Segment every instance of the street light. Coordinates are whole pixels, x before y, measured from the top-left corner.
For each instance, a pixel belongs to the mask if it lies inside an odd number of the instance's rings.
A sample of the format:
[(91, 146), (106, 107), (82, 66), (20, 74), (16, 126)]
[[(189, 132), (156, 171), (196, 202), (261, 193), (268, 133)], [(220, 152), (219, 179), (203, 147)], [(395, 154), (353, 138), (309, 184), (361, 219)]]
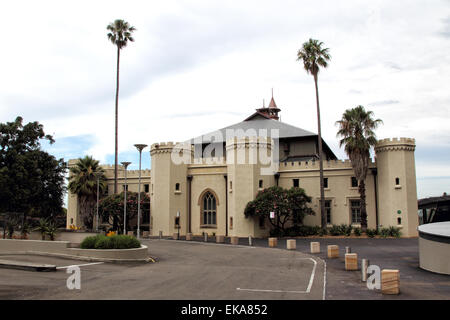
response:
[(140, 201), (140, 196), (141, 176), (141, 160), (142, 150), (148, 145), (144, 144), (135, 144), (134, 146), (138, 149), (139, 153), (139, 174), (138, 193), (138, 212), (137, 231), (137, 237), (139, 240), (140, 236), (140, 206), (141, 208)]
[(178, 235), (177, 239), (180, 240), (180, 211), (177, 211), (176, 218), (177, 216), (177, 221)]
[(98, 232), (99, 220), (99, 186), (99, 181), (102, 174), (103, 173), (97, 172), (94, 174), (97, 179), (97, 198), (96, 215), (96, 232)]
[(126, 235), (126, 217), (127, 199), (127, 167), (132, 163), (130, 162), (125, 161), (120, 163), (125, 167), (125, 178), (124, 197), (124, 221), (123, 234)]

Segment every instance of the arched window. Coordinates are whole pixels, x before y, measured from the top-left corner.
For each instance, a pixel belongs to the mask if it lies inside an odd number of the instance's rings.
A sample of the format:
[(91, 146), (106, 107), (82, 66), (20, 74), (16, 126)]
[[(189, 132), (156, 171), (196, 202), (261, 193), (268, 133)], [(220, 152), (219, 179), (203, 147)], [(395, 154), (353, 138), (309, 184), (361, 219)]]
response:
[(202, 207), (202, 221), (203, 225), (216, 225), (216, 199), (212, 193), (208, 191), (204, 194), (203, 198)]

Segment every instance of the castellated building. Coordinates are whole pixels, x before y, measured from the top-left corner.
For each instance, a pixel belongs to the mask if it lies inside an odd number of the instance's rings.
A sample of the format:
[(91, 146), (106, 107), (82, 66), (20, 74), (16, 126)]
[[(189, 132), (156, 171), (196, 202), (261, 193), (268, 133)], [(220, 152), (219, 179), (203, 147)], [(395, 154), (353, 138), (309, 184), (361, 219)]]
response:
[[(264, 237), (269, 235), (270, 224), (267, 220), (245, 217), (244, 210), (248, 202), (255, 199), (256, 194), (262, 189), (277, 185), (284, 188), (301, 187), (312, 197), (311, 208), (315, 211), (315, 215), (306, 216), (303, 223), (311, 226), (320, 225), (320, 201), (318, 142), (316, 134), (279, 121), (279, 109), (272, 98), (269, 106), (258, 109), (242, 122), (181, 143), (155, 143), (151, 145), (151, 170), (142, 170), (141, 189), (150, 195), (150, 217), (142, 217), (141, 225), (149, 227), (151, 235), (159, 235), (160, 230), (165, 236), (180, 232), (181, 236), (187, 233), (247, 237)], [(370, 161), (368, 173), (365, 183), (368, 221), (368, 228), (395, 226), (401, 228), (402, 236), (406, 237), (417, 236), (418, 214), (414, 152), (416, 140), (407, 138), (380, 139), (375, 148), (375, 161)], [(349, 224), (360, 227), (360, 217), (358, 185), (349, 160), (339, 160), (323, 140), (323, 159), (326, 213), (328, 224)], [(67, 225), (80, 225), (76, 195), (69, 194)], [(128, 170), (127, 174), (128, 190), (138, 192), (138, 170)], [(107, 175), (109, 193), (112, 193), (114, 181), (114, 166), (103, 166)], [(124, 185), (124, 168), (119, 166), (118, 184), (121, 192)], [(175, 223), (179, 214), (179, 231)], [(77, 160), (70, 160), (70, 166)]]

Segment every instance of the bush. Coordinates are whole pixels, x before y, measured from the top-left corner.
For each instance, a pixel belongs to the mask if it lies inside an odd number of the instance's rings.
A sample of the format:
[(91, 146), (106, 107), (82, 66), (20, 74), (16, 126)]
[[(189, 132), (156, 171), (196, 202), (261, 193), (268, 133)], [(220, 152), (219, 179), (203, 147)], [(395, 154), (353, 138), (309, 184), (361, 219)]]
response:
[(384, 238), (388, 237), (389, 235), (390, 237), (390, 232), (389, 228), (382, 228), (380, 231), (380, 236)]
[(319, 236), (323, 236), (328, 234), (328, 230), (327, 229), (323, 229), (321, 227), (318, 233)]
[(125, 235), (116, 235), (110, 236), (99, 235), (87, 237), (83, 240), (80, 246), (83, 249), (122, 249), (139, 248), (141, 244), (137, 239), (131, 236)]
[(390, 227), (389, 228), (389, 235), (393, 237), (399, 238), (401, 235), (401, 233), (400, 228), (399, 228), (392, 226)]
[(339, 226), (340, 232), (340, 234), (343, 235), (350, 236), (353, 228), (351, 225), (342, 224)]
[(376, 235), (378, 234), (377, 229), (367, 229), (366, 231), (366, 235), (371, 238), (372, 238)]
[(354, 228), (354, 231), (353, 229), (355, 236), (361, 236), (362, 232), (361, 228)]
[(330, 235), (335, 236), (337, 236), (341, 234), (341, 232), (340, 227), (336, 225), (332, 225), (329, 230)]

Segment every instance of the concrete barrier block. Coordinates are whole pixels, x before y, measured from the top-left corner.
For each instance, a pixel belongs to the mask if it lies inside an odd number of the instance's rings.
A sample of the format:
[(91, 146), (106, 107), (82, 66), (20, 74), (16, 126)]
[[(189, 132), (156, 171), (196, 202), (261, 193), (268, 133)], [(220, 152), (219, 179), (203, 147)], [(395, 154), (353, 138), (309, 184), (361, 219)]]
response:
[(273, 237), (270, 237), (268, 240), (269, 247), (274, 248), (272, 247), (277, 247), (277, 238)]
[(236, 245), (240, 244), (239, 243), (239, 238), (237, 236), (233, 236), (229, 239), (231, 240), (231, 244)]
[(310, 249), (311, 253), (320, 253), (320, 243), (318, 242), (311, 242), (310, 245)]
[(129, 236), (134, 236), (134, 232), (132, 231), (128, 231), (127, 234)]
[(143, 231), (143, 238), (149, 238), (150, 234), (150, 232), (148, 231)]
[(216, 243), (224, 243), (224, 236), (222, 235), (216, 235)]
[(339, 256), (339, 246), (337, 245), (328, 245), (327, 248), (327, 257), (330, 258), (338, 258)]
[(355, 253), (346, 253), (345, 256), (345, 270), (351, 271), (358, 270), (358, 265), (357, 254)]
[(173, 238), (175, 240), (179, 240), (178, 233), (173, 233), (172, 239)]
[(381, 288), (382, 294), (394, 295), (400, 293), (400, 283), (399, 270), (387, 269), (383, 269), (381, 272)]
[(186, 236), (186, 241), (192, 241), (193, 238), (193, 234), (191, 233), (187, 233)]
[(288, 239), (286, 243), (288, 251), (289, 250), (296, 250), (296, 240), (294, 239)]

